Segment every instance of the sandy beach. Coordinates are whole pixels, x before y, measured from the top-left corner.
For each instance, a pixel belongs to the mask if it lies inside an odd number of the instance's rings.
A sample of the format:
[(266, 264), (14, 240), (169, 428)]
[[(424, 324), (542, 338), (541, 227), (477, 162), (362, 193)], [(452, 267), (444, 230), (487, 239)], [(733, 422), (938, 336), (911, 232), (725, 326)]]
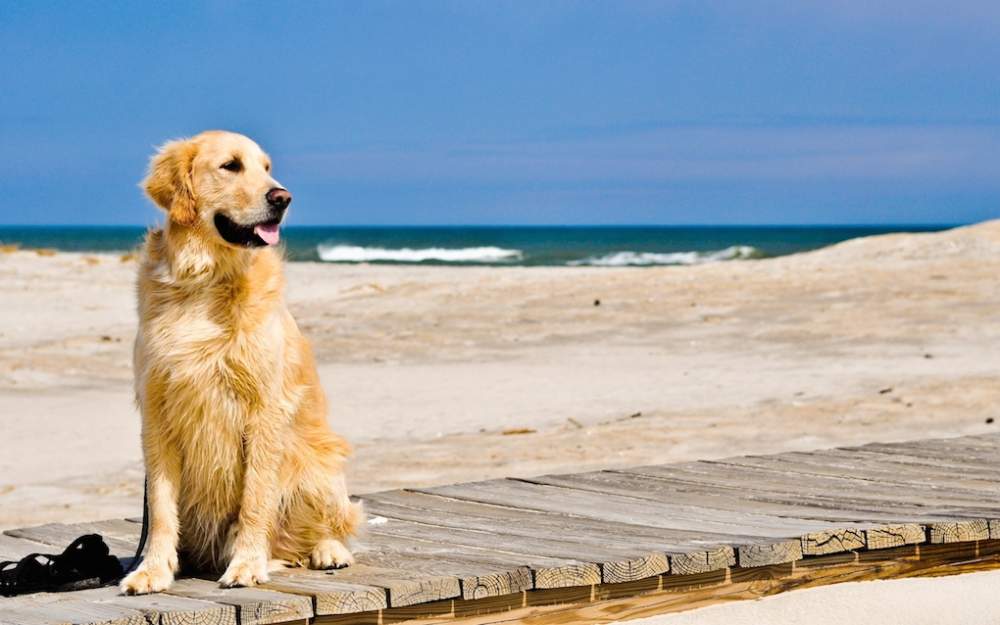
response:
[[(935, 234), (901, 234), (854, 240), (815, 252), (773, 259), (658, 268), (512, 268), (367, 266), (290, 263), (287, 269), (290, 307), (316, 348), (331, 407), (330, 422), (357, 446), (349, 477), (354, 492), (497, 477), (829, 447), (836, 445), (989, 432), (1000, 401), (1000, 316), (1000, 221)], [(130, 354), (135, 328), (133, 281), (135, 260), (117, 255), (43, 254), (27, 250), (0, 254), (5, 305), (0, 310), (0, 528), (135, 515), (140, 511), (142, 477), (138, 415), (132, 402)]]

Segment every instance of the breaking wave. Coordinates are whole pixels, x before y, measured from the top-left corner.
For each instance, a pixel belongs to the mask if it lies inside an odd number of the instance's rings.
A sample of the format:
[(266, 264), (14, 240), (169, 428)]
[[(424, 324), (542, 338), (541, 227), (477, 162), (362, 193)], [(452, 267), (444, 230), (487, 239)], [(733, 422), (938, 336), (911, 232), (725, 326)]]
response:
[(751, 246), (741, 245), (726, 248), (722, 250), (703, 252), (692, 251), (663, 253), (624, 251), (616, 252), (601, 256), (572, 261), (566, 263), (575, 266), (640, 266), (663, 265), (693, 265), (720, 261), (743, 260), (762, 257), (760, 250)]
[(500, 248), (491, 246), (462, 248), (441, 248), (435, 247), (422, 249), (369, 247), (346, 245), (318, 245), (317, 253), (321, 260), (329, 262), (378, 262), (401, 263), (418, 263), (431, 261), (445, 263), (491, 263), (514, 262), (523, 258), (520, 250)]

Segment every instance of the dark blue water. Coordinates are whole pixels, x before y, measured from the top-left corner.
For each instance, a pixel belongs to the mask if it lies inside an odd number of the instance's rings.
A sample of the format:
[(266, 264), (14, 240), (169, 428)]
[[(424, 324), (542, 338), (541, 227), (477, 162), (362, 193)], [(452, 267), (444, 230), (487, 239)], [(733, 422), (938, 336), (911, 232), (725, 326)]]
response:
[[(488, 265), (590, 265), (607, 266), (683, 264), (777, 256), (818, 248), (851, 238), (894, 232), (923, 232), (941, 230), (950, 226), (760, 226), (508, 227), (287, 227), (281, 232), (289, 260), (304, 261)], [(130, 250), (139, 244), (145, 231), (142, 227), (0, 226), (0, 243), (17, 243), (24, 247), (95, 252)]]

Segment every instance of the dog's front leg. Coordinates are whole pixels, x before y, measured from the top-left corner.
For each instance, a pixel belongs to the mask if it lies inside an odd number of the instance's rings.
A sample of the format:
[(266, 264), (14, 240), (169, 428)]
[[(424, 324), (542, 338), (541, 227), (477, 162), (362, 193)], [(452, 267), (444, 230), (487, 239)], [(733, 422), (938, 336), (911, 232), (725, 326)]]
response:
[(235, 538), (232, 544), (231, 557), (228, 567), (218, 582), (225, 587), (250, 586), (268, 581), (268, 563), (270, 555), (270, 537), (276, 523), (280, 498), (278, 480), (282, 451), (284, 447), (280, 428), (274, 427), (276, 420), (262, 415), (249, 425), (245, 434), (245, 461), (243, 491)]
[(164, 591), (170, 586), (178, 569), (177, 547), (179, 534), (177, 497), (181, 475), (180, 459), (176, 450), (169, 447), (165, 438), (158, 428), (156, 419), (148, 414), (144, 422), (142, 435), (147, 477), (149, 536), (148, 548), (140, 566), (121, 581), (120, 588), (124, 594), (141, 594)]

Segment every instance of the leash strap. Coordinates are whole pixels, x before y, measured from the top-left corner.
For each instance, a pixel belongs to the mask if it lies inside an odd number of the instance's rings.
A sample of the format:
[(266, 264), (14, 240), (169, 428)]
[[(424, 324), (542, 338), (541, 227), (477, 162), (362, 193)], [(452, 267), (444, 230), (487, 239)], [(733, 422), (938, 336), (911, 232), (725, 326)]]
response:
[(136, 569), (141, 560), (142, 554), (144, 550), (148, 535), (149, 517), (148, 486), (148, 475), (144, 480), (143, 509), (143, 516), (140, 536), (137, 548), (134, 556), (128, 568), (121, 577), (123, 578)]

